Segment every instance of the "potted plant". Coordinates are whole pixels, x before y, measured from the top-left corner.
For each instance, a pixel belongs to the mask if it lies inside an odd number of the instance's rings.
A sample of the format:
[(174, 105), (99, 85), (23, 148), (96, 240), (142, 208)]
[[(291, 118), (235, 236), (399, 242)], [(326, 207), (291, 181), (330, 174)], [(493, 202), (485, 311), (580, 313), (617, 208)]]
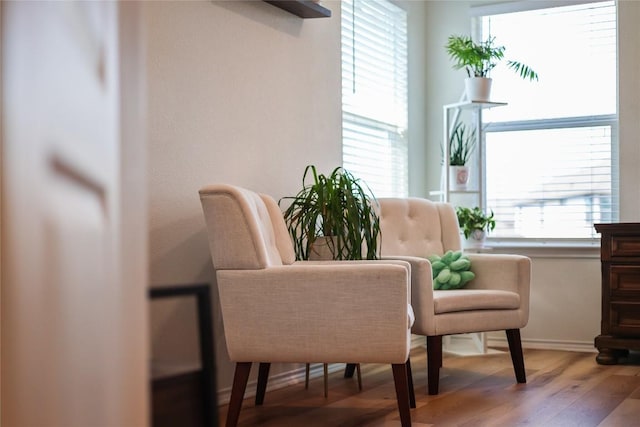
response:
[[(468, 77), (465, 81), (467, 99), (473, 101), (488, 101), (492, 81), (489, 77), (490, 71), (504, 58), (505, 46), (495, 46), (495, 37), (490, 37), (485, 42), (475, 43), (470, 36), (458, 35), (451, 35), (445, 47), (451, 59), (455, 61), (453, 69), (465, 69)], [(507, 60), (507, 66), (512, 69), (524, 79), (533, 80), (538, 80), (538, 74), (530, 67), (518, 61)]]
[(469, 131), (464, 122), (457, 122), (453, 129), (449, 139), (449, 167), (450, 174), (449, 181), (453, 188), (459, 190), (466, 189), (469, 177), (469, 167), (467, 164), (475, 148), (476, 142), (476, 133), (475, 129)]
[(290, 234), (293, 240), (296, 256), (300, 260), (326, 258), (318, 247), (324, 243), (329, 251), (329, 258), (343, 260), (376, 259), (380, 229), (379, 218), (376, 210), (377, 201), (369, 189), (349, 172), (341, 167), (335, 168), (330, 175), (318, 174), (315, 166), (307, 165), (303, 175), (303, 187), (296, 196), (282, 198), (280, 202), (290, 199), (291, 203), (285, 211), (284, 216)]
[(487, 233), (495, 229), (496, 223), (493, 210), (490, 214), (486, 214), (483, 210), (478, 207), (469, 208), (465, 207), (456, 207), (456, 211), (458, 222), (468, 245), (472, 247), (482, 247)]

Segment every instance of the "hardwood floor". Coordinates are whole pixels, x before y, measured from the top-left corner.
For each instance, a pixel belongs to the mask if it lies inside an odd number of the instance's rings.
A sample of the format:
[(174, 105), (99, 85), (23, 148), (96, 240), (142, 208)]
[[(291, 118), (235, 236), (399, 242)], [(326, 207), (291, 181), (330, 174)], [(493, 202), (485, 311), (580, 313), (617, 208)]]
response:
[[(411, 411), (413, 427), (440, 426), (580, 426), (621, 427), (640, 426), (640, 355), (633, 354), (619, 365), (603, 366), (595, 363), (595, 353), (582, 353), (541, 350), (524, 350), (528, 384), (517, 384), (508, 353), (459, 357), (445, 354), (441, 372), (440, 395), (428, 396), (426, 390), (426, 359), (424, 349), (414, 349), (411, 356), (417, 407)], [(376, 426), (393, 427), (400, 426), (396, 403), (391, 366), (362, 364), (363, 391), (358, 392), (356, 378), (344, 379), (341, 373), (332, 373), (329, 378), (329, 397), (324, 399), (322, 378), (313, 379), (306, 391), (303, 382), (279, 390), (267, 391), (264, 406), (254, 407), (253, 398), (247, 398), (243, 403), (239, 426), (302, 426), (306, 427), (335, 426)], [(219, 408), (221, 426), (226, 419), (226, 405)]]

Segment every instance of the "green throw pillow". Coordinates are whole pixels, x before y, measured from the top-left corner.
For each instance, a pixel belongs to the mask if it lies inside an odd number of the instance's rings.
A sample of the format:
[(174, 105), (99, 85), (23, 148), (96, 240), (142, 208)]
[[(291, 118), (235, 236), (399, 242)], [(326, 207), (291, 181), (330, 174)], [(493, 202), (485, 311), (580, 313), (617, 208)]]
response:
[(432, 264), (433, 278), (433, 286), (435, 290), (443, 290), (458, 289), (463, 287), (467, 283), (475, 278), (475, 274), (470, 270), (471, 262), (467, 256), (463, 255), (461, 251), (448, 251), (442, 257), (438, 255), (433, 255), (428, 258)]

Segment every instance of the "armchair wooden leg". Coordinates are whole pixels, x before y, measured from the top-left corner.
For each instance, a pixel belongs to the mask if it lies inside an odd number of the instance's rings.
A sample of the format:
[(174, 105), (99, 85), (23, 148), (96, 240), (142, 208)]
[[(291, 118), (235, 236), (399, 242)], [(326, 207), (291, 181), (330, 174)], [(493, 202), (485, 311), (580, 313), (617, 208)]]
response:
[(439, 390), (439, 372), (442, 365), (442, 336), (427, 336), (427, 360), (428, 382), (428, 395), (437, 395)]
[(356, 368), (356, 364), (354, 363), (347, 363), (345, 367), (344, 379), (345, 378), (352, 378), (354, 374)]
[(305, 389), (308, 389), (309, 384), (310, 370), (310, 363), (306, 363), (305, 368)]
[(262, 405), (264, 400), (270, 367), (270, 363), (259, 363), (259, 370), (257, 382), (257, 386), (255, 400), (255, 405)]
[(327, 398), (328, 396), (328, 365), (329, 364), (325, 363), (323, 365), (323, 369), (324, 389), (324, 397)]
[(520, 331), (519, 329), (510, 329), (506, 331), (511, 357), (513, 364), (516, 377), (518, 383), (526, 383), (526, 374), (525, 370), (523, 353), (522, 349)]
[(410, 406), (407, 367), (407, 363), (401, 364), (392, 364), (393, 373), (397, 399), (399, 413), (402, 427), (411, 427), (411, 421)]
[(230, 400), (227, 414), (226, 427), (233, 427), (237, 426), (238, 421), (241, 408), (252, 363), (250, 362), (238, 362), (236, 365)]
[(410, 358), (408, 358), (406, 364), (407, 372), (407, 376), (409, 395), (410, 407), (412, 408), (416, 408), (415, 392), (412, 377), (412, 372), (411, 367)]
[(362, 391), (362, 387), (361, 370), (360, 364), (351, 363), (347, 363), (345, 367), (344, 378), (352, 378), (355, 372), (357, 375), (358, 387), (359, 391)]

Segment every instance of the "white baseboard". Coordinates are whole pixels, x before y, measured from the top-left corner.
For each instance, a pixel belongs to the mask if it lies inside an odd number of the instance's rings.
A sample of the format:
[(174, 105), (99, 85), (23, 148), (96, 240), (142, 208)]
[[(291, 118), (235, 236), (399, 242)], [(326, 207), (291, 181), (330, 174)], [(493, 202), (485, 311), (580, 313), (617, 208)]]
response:
[[(595, 349), (593, 341), (580, 341), (558, 340), (530, 339), (522, 339), (522, 347), (532, 349), (557, 350), (594, 353), (598, 351)], [(508, 347), (508, 343), (505, 337), (488, 337), (488, 346), (493, 347)]]
[[(528, 339), (522, 338), (522, 347), (532, 349), (555, 350), (596, 353), (597, 351), (593, 341), (557, 340), (543, 339)], [(487, 346), (495, 348), (508, 348), (508, 343), (505, 336), (497, 336), (486, 334)], [(462, 334), (449, 336), (454, 345), (468, 345), (467, 342), (471, 340), (470, 334)], [(412, 340), (412, 348), (425, 346), (425, 337), (413, 335)]]
[(425, 336), (417, 335), (412, 335), (411, 340), (411, 349), (415, 348), (419, 348), (423, 347), (426, 348), (426, 338)]

